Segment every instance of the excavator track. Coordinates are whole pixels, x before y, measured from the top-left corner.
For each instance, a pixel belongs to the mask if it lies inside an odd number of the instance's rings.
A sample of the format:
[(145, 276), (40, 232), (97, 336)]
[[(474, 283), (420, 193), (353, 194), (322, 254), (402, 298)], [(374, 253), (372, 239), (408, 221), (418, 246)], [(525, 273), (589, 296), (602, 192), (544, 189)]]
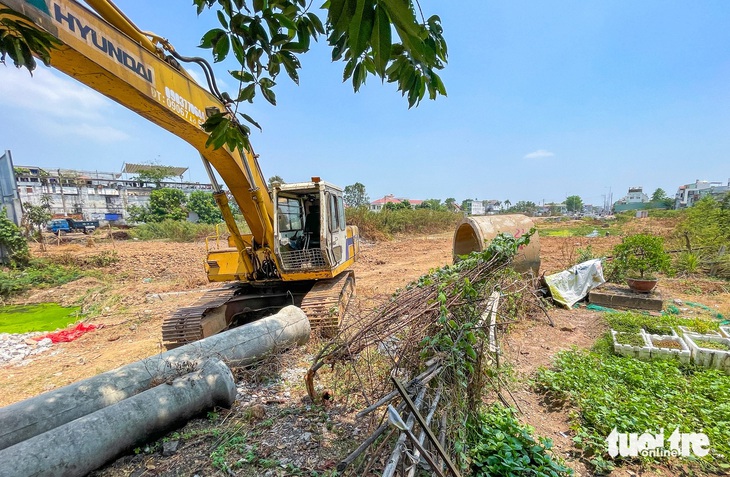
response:
[[(162, 339), (168, 348), (199, 340), (206, 336), (203, 327), (203, 319), (205, 315), (229, 302), (235, 295), (238, 290), (236, 286), (232, 285), (227, 287), (211, 290), (205, 293), (194, 305), (180, 309), (164, 319), (162, 327)], [(216, 332), (226, 328), (224, 327)]]
[(305, 296), (300, 306), (307, 316), (313, 329), (319, 329), (323, 335), (331, 335), (336, 334), (346, 313), (347, 307), (354, 293), (355, 287), (355, 277), (353, 271), (346, 271), (332, 279), (318, 281)]
[(318, 329), (322, 335), (329, 336), (337, 333), (355, 289), (354, 271), (346, 271), (332, 279), (316, 281), (311, 289), (298, 286), (290, 288), (277, 287), (264, 291), (238, 284), (208, 291), (193, 305), (178, 310), (164, 319), (162, 327), (162, 338), (166, 348), (172, 348), (202, 339), (222, 331), (241, 322), (239, 317), (244, 317), (243, 322), (251, 321), (246, 315), (259, 316), (263, 313), (273, 314), (286, 305), (295, 304), (305, 312), (313, 329)]

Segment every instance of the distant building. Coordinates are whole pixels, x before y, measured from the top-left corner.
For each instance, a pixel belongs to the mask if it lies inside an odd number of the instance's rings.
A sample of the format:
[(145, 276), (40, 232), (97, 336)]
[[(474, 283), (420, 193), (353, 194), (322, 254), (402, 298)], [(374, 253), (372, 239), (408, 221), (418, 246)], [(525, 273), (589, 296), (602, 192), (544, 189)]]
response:
[(719, 200), (730, 191), (730, 179), (726, 186), (721, 182), (713, 182), (696, 180), (695, 183), (679, 186), (677, 193), (675, 195), (675, 209), (687, 208), (693, 206), (695, 202), (706, 196), (711, 196)]
[(620, 212), (628, 210), (644, 209), (650, 202), (649, 196), (643, 192), (643, 187), (629, 187), (627, 195), (613, 204), (613, 210), (616, 212)]
[(568, 214), (566, 203), (552, 203), (546, 203), (538, 207), (536, 214), (538, 216), (559, 216)]
[(398, 204), (402, 203), (407, 200), (412, 208), (414, 208), (424, 202), (422, 200), (398, 198), (391, 194), (385, 196), (370, 203), (370, 210), (374, 212), (380, 212), (386, 204), (390, 203), (394, 204)]
[(464, 211), (467, 215), (485, 215), (485, 209), (484, 204), (482, 201), (467, 199), (469, 200), (464, 201), (465, 208)]
[[(16, 166), (12, 169), (0, 168), (0, 182), (4, 183), (9, 181), (14, 185), (20, 202), (40, 206), (44, 197), (49, 200), (52, 216), (57, 217), (72, 217), (85, 220), (98, 220), (104, 223), (125, 224), (128, 217), (128, 207), (133, 205), (142, 206), (148, 204), (151, 192), (156, 188), (155, 184), (140, 181), (133, 178), (125, 179), (124, 173), (83, 171), (64, 169), (45, 169), (35, 166)], [(195, 190), (212, 191), (212, 185), (186, 182), (162, 181), (160, 187), (180, 189), (187, 194)], [(188, 168), (171, 168), (174, 172), (181, 176)], [(128, 166), (136, 166), (127, 163), (124, 170), (131, 171)], [(139, 165), (137, 170), (142, 170), (144, 166)]]
[(482, 203), (484, 207), (486, 213), (494, 213), (500, 210), (501, 202), (498, 200), (483, 200)]

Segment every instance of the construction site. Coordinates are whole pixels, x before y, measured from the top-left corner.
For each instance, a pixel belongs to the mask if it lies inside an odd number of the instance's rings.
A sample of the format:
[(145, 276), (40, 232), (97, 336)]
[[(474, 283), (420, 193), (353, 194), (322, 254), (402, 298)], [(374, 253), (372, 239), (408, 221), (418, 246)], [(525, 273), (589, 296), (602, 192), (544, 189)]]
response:
[[(439, 432), (458, 432), (439, 417), (469, 406), (468, 400), (502, 401), (517, 411), (517, 419), (533, 427), (535, 434), (552, 440), (552, 454), (578, 475), (592, 475), (596, 467), (576, 443), (575, 404), (554, 405), (534, 382), (540, 369), (550, 369), (561, 352), (594, 347), (611, 328), (605, 310), (582, 307), (567, 309), (538, 297), (537, 275), (503, 275), (497, 263), (485, 264), (484, 278), (469, 268), (456, 273), (469, 275), (473, 283), (499, 278), (500, 303), (489, 302), (493, 292), (473, 297), (482, 309), (496, 311), (491, 330), (495, 340), (475, 362), (466, 355), (453, 364), (444, 356), (422, 353), (433, 345), (423, 345), (424, 331), (437, 335), (439, 312), (431, 316), (429, 277), (453, 262), (454, 233), (443, 233), (363, 243), (361, 257), (353, 267), (357, 280), (357, 293), (349, 305), (340, 333), (332, 338), (314, 329), (295, 348), (273, 354), (254, 365), (232, 367), (235, 386), (234, 401), (222, 407), (211, 407), (202, 414), (174, 422), (162, 435), (136, 435), (134, 447), (93, 475), (321, 475), (380, 475), (400, 445), (402, 454), (391, 464), (395, 476), (420, 465), (430, 468), (424, 459), (413, 461), (410, 439), (397, 439), (397, 429), (387, 425), (386, 403), (407, 415), (393, 390), (392, 377), (410, 385), (420, 376), (424, 384), (411, 389), (438, 437)], [(3, 363), (0, 381), (3, 408), (65, 387), (125, 365), (165, 353), (161, 337), (163, 318), (194, 302), (215, 285), (208, 284), (200, 264), (205, 256), (205, 242), (180, 243), (117, 240), (98, 230), (91, 245), (85, 235), (67, 235), (59, 245), (50, 240), (45, 251), (34, 248), (34, 254), (56, 263), (75, 264), (85, 270), (82, 277), (59, 287), (34, 289), (11, 301), (18, 304), (54, 303), (79, 307), (83, 322), (96, 328), (71, 341), (43, 345), (32, 339), (44, 333), (24, 334), (12, 343), (9, 335), (0, 335)], [(712, 316), (730, 314), (728, 282), (695, 276), (663, 279), (659, 291), (664, 308), (675, 306), (683, 318), (717, 321)], [(578, 251), (589, 247), (598, 255), (608, 255), (621, 237), (560, 237), (547, 234), (539, 238), (539, 275), (555, 273), (575, 265)], [(454, 370), (469, 362), (483, 366), (479, 392), (447, 389)], [(677, 221), (664, 219), (640, 219), (624, 225), (624, 231), (670, 235)], [(676, 466), (648, 465), (629, 459), (614, 471), (615, 475), (665, 475), (676, 471)], [(98, 256), (115, 257), (103, 266), (92, 266)], [(703, 303), (711, 312), (677, 303)], [(352, 458), (351, 453), (370, 440), (370, 445)], [(437, 459), (438, 452), (426, 443), (429, 455)], [(566, 230), (584, 225), (578, 222), (562, 226)], [(185, 375), (189, 369), (175, 369), (174, 375)], [(445, 434), (447, 449), (455, 435)], [(143, 367), (148, 379), (155, 372)], [(377, 405), (382, 395), (391, 398)], [(432, 405), (439, 413), (427, 412)]]
[[(726, 44), (727, 24), (713, 7), (661, 6), (671, 18), (658, 20), (651, 11), (591, 7), (565, 11), (475, 3), (465, 8), (444, 4), (444, 19), (411, 0), (331, 0), (318, 7), (303, 1), (194, 0), (190, 17), (168, 4), (102, 0), (0, 0), (0, 63), (17, 66), (0, 81), (0, 130), (10, 131), (0, 163), (0, 477), (33, 476), (472, 476), (729, 475), (730, 457), (730, 185), (698, 179), (679, 188), (673, 200), (660, 186), (649, 197), (639, 185), (614, 204), (612, 182), (675, 183), (694, 173), (727, 178), (720, 131), (728, 108), (711, 95), (727, 65), (690, 40)], [(373, 94), (355, 104), (331, 78), (357, 93), (370, 77), (398, 91), (407, 107), (397, 111)], [(473, 31), (488, 33), (490, 46), (464, 61), (474, 42)], [(458, 25), (452, 75), (444, 25)], [(314, 81), (302, 75), (300, 57), (312, 49)], [(371, 202), (362, 181), (371, 181), (377, 194), (402, 190)], [(662, 69), (703, 73), (707, 79), (664, 74)], [(633, 64), (624, 44), (635, 37), (638, 46)], [(156, 155), (177, 166), (142, 161)], [(189, 56), (193, 42), (208, 54)], [(641, 25), (628, 33), (627, 18)], [(106, 171), (123, 161), (122, 173)]]

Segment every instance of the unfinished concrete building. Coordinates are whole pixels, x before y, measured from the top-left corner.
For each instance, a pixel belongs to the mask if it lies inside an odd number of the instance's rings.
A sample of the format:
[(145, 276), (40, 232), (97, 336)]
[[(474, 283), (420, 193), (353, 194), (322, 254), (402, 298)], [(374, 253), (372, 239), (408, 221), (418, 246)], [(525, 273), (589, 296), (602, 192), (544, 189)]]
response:
[[(133, 164), (125, 164), (121, 172), (83, 171), (59, 168), (54, 169), (20, 165), (14, 166), (9, 159), (10, 166), (0, 168), (1, 183), (15, 184), (16, 197), (3, 193), (3, 200), (7, 209), (13, 207), (13, 203), (38, 205), (48, 201), (53, 217), (71, 217), (84, 220), (98, 220), (104, 224), (122, 225), (127, 223), (129, 207), (133, 205), (140, 206), (147, 205), (152, 192), (159, 184), (140, 181), (135, 175), (152, 166)], [(170, 167), (170, 175), (179, 176), (181, 181), (160, 181), (159, 187), (180, 189), (187, 194), (196, 190), (212, 191), (211, 184), (182, 182), (182, 176), (188, 168)], [(10, 217), (19, 225), (20, 217)], [(8, 150), (4, 157), (11, 158)]]

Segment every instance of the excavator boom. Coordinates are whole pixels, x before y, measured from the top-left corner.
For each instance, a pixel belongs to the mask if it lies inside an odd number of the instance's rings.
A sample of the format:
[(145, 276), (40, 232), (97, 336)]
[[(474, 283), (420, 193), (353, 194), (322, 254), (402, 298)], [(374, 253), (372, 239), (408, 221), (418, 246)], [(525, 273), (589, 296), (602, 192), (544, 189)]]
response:
[(168, 62), (161, 47), (156, 47), (150, 39), (140, 31), (134, 41), (128, 34), (136, 32), (136, 27), (107, 0), (90, 0), (88, 3), (114, 19), (116, 24), (125, 28), (123, 32), (79, 3), (71, 0), (26, 1), (20, 0), (0, 0), (0, 4), (28, 16), (38, 26), (60, 40), (64, 44), (51, 52), (52, 66), (114, 100), (191, 144), (217, 171), (240, 207), (255, 242), (259, 244), (271, 244), (273, 240), (273, 205), (268, 197), (266, 184), (257, 162), (251, 153), (244, 155), (221, 148), (216, 150), (205, 146), (209, 136), (201, 127), (208, 110), (225, 111), (225, 106), (209, 92), (195, 82), (181, 69), (175, 67)]

